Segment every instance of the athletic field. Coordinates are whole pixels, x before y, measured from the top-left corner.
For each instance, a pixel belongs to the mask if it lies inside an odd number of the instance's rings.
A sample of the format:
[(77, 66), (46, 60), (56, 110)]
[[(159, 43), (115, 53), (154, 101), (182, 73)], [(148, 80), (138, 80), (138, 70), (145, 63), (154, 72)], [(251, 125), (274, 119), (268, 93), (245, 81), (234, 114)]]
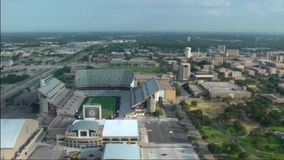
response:
[(104, 116), (109, 115), (113, 115), (116, 110), (116, 108), (117, 98), (115, 97), (89, 97), (89, 99), (88, 99), (86, 104), (91, 104), (96, 103), (101, 104), (102, 111), (102, 115)]

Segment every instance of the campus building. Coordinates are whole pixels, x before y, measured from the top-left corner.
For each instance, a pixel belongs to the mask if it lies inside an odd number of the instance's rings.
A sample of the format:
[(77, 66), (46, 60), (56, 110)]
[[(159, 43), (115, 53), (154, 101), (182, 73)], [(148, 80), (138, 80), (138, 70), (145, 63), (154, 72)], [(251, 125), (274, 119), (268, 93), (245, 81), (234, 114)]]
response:
[(65, 141), (67, 147), (78, 148), (91, 148), (99, 146), (103, 146), (105, 144), (139, 144), (139, 131), (138, 124), (137, 120), (102, 120), (86, 119), (84, 120), (75, 120), (72, 125), (68, 127), (65, 133)]
[[(106, 144), (104, 149), (103, 160), (124, 159), (122, 160), (140, 160), (141, 158), (141, 150), (139, 145), (123, 144)], [(121, 154), (123, 153), (128, 153), (126, 154)]]
[(8, 56), (4, 56), (0, 58), (1, 60), (0, 67), (9, 67), (13, 65), (14, 64), (12, 58)]
[(27, 159), (31, 152), (33, 147), (35, 146), (35, 142), (38, 138), (40, 134), (43, 131), (39, 128), (39, 124), (36, 120), (30, 119), (1, 119), (1, 160), (8, 159)]
[(192, 72), (193, 79), (197, 81), (197, 80), (201, 80), (212, 81), (214, 76), (212, 72), (202, 71), (197, 71), (193, 73)]
[(190, 63), (181, 63), (181, 65), (179, 67), (179, 80), (185, 81), (189, 80), (190, 76), (191, 71), (190, 73), (191, 68)]
[(227, 82), (205, 82), (199, 85), (203, 88), (202, 89), (206, 90), (207, 94), (210, 98), (223, 98), (230, 97), (236, 99), (246, 99), (251, 97), (251, 92), (247, 91), (246, 89), (239, 86), (235, 84)]

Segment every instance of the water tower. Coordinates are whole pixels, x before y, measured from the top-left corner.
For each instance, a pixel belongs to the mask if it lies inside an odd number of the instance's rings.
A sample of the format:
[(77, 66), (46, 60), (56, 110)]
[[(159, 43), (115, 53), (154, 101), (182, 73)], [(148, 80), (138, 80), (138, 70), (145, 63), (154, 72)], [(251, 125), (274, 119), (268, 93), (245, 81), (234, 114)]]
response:
[(185, 50), (185, 56), (186, 58), (190, 58), (191, 56), (191, 47), (186, 47)]

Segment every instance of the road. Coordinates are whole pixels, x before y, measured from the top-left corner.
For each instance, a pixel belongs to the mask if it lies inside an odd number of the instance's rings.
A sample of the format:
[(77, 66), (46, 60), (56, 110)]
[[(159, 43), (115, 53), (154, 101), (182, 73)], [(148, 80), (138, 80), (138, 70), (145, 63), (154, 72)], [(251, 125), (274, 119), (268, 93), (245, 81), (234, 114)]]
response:
[[(177, 111), (181, 117), (183, 117), (183, 119), (181, 121), (181, 123), (186, 125), (189, 130), (188, 135), (189, 136), (195, 137), (196, 139), (195, 141), (198, 143), (199, 147), (201, 150), (201, 152), (205, 159), (209, 159), (210, 160), (215, 159), (208, 149), (206, 144), (202, 138), (202, 137), (199, 132), (194, 126), (186, 114), (186, 113), (181, 110), (181, 105), (180, 107), (179, 103), (182, 98), (175, 100), (174, 104), (177, 105)], [(171, 106), (166, 106), (166, 108), (170, 107)], [(166, 111), (167, 114), (168, 111)], [(165, 109), (167, 110), (169, 109)]]
[[(33, 65), (29, 66), (25, 66), (19, 65), (17, 66), (13, 66), (7, 69), (7, 72), (9, 72), (9, 70), (15, 70), (23, 68), (27, 68), (28, 74), (32, 75), (29, 79), (19, 83), (12, 85), (8, 86), (10, 87), (4, 90), (6, 91), (1, 92), (1, 108), (5, 106), (5, 101), (9, 98), (15, 95), (16, 95), (27, 88), (33, 89), (37, 89), (39, 86), (39, 81), (42, 77), (43, 79), (42, 75), (47, 75), (54, 72), (56, 70), (60, 67), (59, 65), (45, 65), (35, 66)], [(61, 64), (61, 66), (63, 66), (71, 66), (84, 56), (89, 54), (87, 53), (89, 52), (79, 52), (81, 53), (75, 55), (70, 61)], [(97, 46), (98, 47), (93, 50), (96, 50), (100, 48), (109, 43), (108, 41)]]
[(51, 73), (56, 69), (46, 69), (41, 72), (41, 74), (36, 75), (22, 82), (20, 82), (11, 86), (10, 88), (1, 93), (1, 108), (5, 106), (5, 101), (9, 98), (19, 93), (24, 90), (28, 87), (31, 89), (34, 89), (38, 87), (39, 83), (39, 80), (43, 77), (40, 77), (44, 74), (48, 74)]

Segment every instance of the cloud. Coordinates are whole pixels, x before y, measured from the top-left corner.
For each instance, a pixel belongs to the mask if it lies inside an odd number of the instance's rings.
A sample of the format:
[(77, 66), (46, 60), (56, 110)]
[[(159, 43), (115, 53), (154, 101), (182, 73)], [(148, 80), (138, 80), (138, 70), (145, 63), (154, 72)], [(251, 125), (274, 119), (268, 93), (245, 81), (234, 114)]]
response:
[(265, 14), (263, 9), (261, 5), (259, 4), (261, 3), (255, 2), (249, 2), (245, 3), (245, 8), (250, 12), (257, 15), (263, 15)]
[(201, 6), (212, 8), (212, 7), (215, 8), (219, 8), (230, 7), (231, 5), (231, 3), (227, 0), (213, 0), (215, 1), (211, 0), (201, 0), (196, 2), (199, 3), (200, 3)]
[(269, 10), (272, 12), (280, 13), (278, 12), (283, 13), (284, 13), (284, 1), (282, 0), (275, 0), (270, 2), (271, 5), (269, 6)]

